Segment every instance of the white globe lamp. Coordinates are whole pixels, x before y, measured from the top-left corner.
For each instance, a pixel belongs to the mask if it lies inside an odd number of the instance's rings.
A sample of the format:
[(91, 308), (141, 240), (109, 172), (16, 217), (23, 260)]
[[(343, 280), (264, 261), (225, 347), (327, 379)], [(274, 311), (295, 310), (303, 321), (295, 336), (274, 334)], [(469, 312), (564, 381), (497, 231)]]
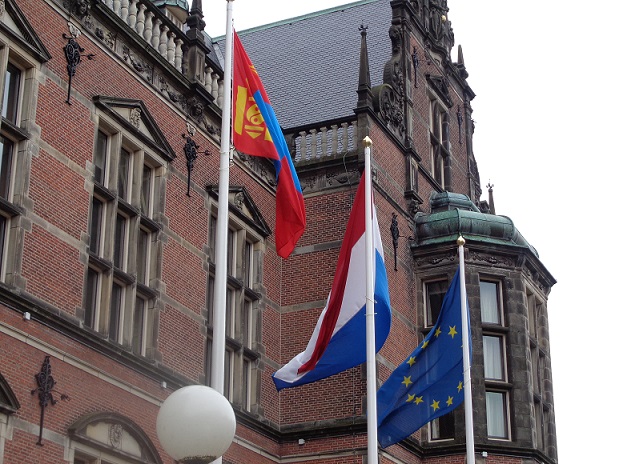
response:
[(233, 409), (227, 399), (215, 390), (209, 387), (200, 385), (193, 385), (184, 387), (174, 392), (163, 402), (157, 417), (156, 428), (160, 443), (166, 452), (181, 464), (205, 464), (210, 463), (224, 454), (231, 444), (235, 434), (236, 421)]

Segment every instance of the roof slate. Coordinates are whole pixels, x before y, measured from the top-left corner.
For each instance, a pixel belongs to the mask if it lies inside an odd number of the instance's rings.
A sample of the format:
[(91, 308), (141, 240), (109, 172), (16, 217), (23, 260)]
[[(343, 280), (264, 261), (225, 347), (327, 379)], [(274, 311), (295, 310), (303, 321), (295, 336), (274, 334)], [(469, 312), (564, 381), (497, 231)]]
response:
[[(383, 83), (383, 67), (391, 55), (391, 43), (388, 32), (391, 24), (391, 9), (389, 0), (364, 0), (357, 2), (243, 31), (237, 31), (250, 58), (257, 69), (281, 126), (286, 129), (307, 125), (315, 125), (320, 122), (354, 115), (357, 97), (360, 45), (361, 38), (359, 26), (368, 26), (367, 35), (371, 85)], [(226, 37), (213, 38), (215, 52), (222, 63)]]

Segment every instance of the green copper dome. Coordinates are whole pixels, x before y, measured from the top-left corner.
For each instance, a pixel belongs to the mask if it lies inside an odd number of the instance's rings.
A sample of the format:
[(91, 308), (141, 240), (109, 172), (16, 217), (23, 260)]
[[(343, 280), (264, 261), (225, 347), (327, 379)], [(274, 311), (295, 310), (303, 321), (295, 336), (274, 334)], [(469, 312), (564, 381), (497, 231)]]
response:
[(420, 213), (415, 216), (416, 230), (416, 243), (411, 246), (420, 246), (450, 242), (454, 243), (458, 236), (462, 235), (467, 239), (473, 239), (481, 242), (528, 248), (539, 259), (538, 251), (525, 240), (509, 217), (482, 213), (471, 201), (466, 195), (447, 192), (432, 195), (430, 202), (432, 212), (428, 214)]

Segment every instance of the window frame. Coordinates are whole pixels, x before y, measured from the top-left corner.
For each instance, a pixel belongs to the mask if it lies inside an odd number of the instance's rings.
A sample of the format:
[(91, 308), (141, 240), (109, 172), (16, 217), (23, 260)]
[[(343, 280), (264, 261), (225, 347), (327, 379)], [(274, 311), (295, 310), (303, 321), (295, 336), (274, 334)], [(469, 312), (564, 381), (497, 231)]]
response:
[[(0, 233), (2, 240), (0, 251), (0, 282), (19, 286), (25, 229), (19, 219), (24, 213), (23, 201), (27, 196), (28, 184), (20, 181), (30, 170), (32, 152), (38, 149), (36, 143), (29, 148), (29, 139), (38, 137), (27, 130), (35, 120), (38, 88), (39, 84), (37, 76), (43, 63), (51, 58), (33, 30), (22, 30), (18, 33), (9, 24), (0, 31), (0, 136), (4, 139), (3, 145), (11, 144), (11, 160), (6, 165), (6, 171), (3, 175), (7, 195), (0, 199), (0, 214), (3, 218)], [(9, 98), (5, 93), (8, 84), (7, 77), (10, 68), (19, 71), (17, 85), (11, 87), (17, 90), (11, 114), (5, 113), (5, 102)], [(13, 8), (12, 4), (6, 4), (7, 10)], [(21, 16), (21, 11), (13, 11), (16, 15)]]
[[(441, 307), (440, 307), (449, 287), (449, 279), (446, 277), (436, 277), (424, 280), (423, 281), (423, 305), (424, 327), (429, 328), (433, 327), (435, 320), (440, 312)], [(441, 303), (438, 308), (434, 307), (429, 299), (433, 295), (437, 295), (440, 294), (442, 295), (440, 299)], [(429, 285), (441, 284), (440, 293), (430, 292)]]
[(136, 424), (124, 416), (108, 411), (83, 415), (69, 427), (69, 435), (70, 439), (66, 444), (65, 454), (69, 462), (73, 464), (164, 464), (154, 444), (145, 432)]
[[(3, 69), (2, 78), (2, 91), (1, 110), (0, 114), (2, 118), (3, 125), (8, 122), (15, 127), (20, 127), (22, 118), (22, 109), (25, 87), (25, 79), (28, 69), (22, 65), (12, 57), (13, 53), (9, 53), (8, 60), (4, 63), (0, 69)], [(8, 101), (7, 90), (10, 92), (16, 89), (6, 89), (8, 83), (13, 82), (15, 85), (15, 81), (10, 80), (7, 82), (7, 76), (9, 73), (9, 66), (19, 73), (16, 92), (15, 99), (12, 103), (12, 109), (10, 117), (5, 110), (4, 106)]]
[[(486, 421), (486, 433), (489, 440), (496, 440), (511, 441), (511, 429), (510, 399), (512, 387), (509, 381), (508, 358), (507, 354), (508, 344), (508, 328), (506, 324), (504, 299), (504, 283), (502, 279), (496, 276), (488, 275), (479, 275), (479, 311), (482, 329), (482, 357), (484, 373)], [(489, 394), (500, 394), (502, 399), (502, 413), (505, 430), (505, 435), (492, 435), (490, 429), (491, 423), (490, 418), (492, 404), (488, 400)], [(496, 317), (485, 318), (483, 288), (491, 288), (485, 284), (493, 285), (495, 295), (493, 299), (496, 303)], [(488, 343), (491, 339), (496, 341), (492, 351)], [(500, 371), (498, 378), (494, 374)], [(490, 298), (489, 293), (485, 298)], [(500, 366), (494, 366), (498, 362)]]
[[(486, 413), (487, 435), (489, 440), (498, 440), (509, 441), (511, 438), (511, 420), (509, 412), (510, 408), (509, 402), (510, 402), (509, 394), (507, 391), (500, 389), (488, 389), (487, 387), (485, 396), (486, 406)], [(504, 434), (502, 435), (492, 435), (490, 429), (490, 415), (491, 409), (488, 405), (494, 403), (488, 402), (488, 395), (501, 395), (502, 400), (501, 409)]]
[[(113, 343), (140, 356), (150, 357), (154, 355), (156, 337), (151, 332), (155, 330), (158, 292), (154, 286), (157, 281), (157, 267), (153, 264), (162, 257), (158, 235), (162, 227), (156, 220), (164, 206), (156, 204), (157, 192), (163, 185), (167, 160), (150, 151), (139, 135), (106, 115), (99, 113), (93, 141), (92, 175), (93, 189), (89, 227), (90, 238), (99, 236), (99, 248), (89, 244), (89, 258), (86, 273), (84, 320), (88, 327), (86, 318), (92, 316), (95, 321), (90, 328)], [(114, 314), (114, 294), (119, 290), (121, 299), (116, 311), (118, 319), (116, 326), (111, 319)], [(100, 205), (102, 219), (97, 231), (94, 216), (96, 203)], [(94, 279), (92, 273), (98, 273), (98, 283), (96, 291), (89, 288)], [(132, 340), (138, 329), (142, 340), (137, 344)], [(143, 194), (148, 191), (148, 208), (142, 208), (144, 204)], [(148, 187), (144, 189), (142, 183), (148, 168)], [(142, 316), (136, 321), (137, 305), (141, 305)], [(94, 307), (87, 300), (96, 293), (96, 299)], [(134, 326), (141, 322), (141, 329)], [(123, 239), (119, 243), (119, 232)]]
[[(254, 350), (255, 338), (253, 323), (254, 313), (261, 296), (253, 288), (257, 283), (254, 278), (256, 261), (254, 255), (256, 250), (264, 247), (263, 239), (257, 231), (253, 230), (251, 224), (234, 214), (230, 214), (228, 224), (228, 252), (226, 258), (227, 280), (226, 305), (226, 333), (224, 393), (231, 403), (238, 405), (241, 409), (250, 412), (256, 401), (257, 388), (256, 363), (260, 355)], [(213, 299), (216, 262), (215, 257), (217, 217), (217, 205), (213, 202), (209, 216), (209, 247), (211, 251), (209, 274), (207, 280), (207, 325), (209, 332), (205, 353), (205, 381), (208, 386), (212, 378), (212, 349)]]
[(450, 155), (449, 126), (449, 111), (437, 96), (430, 94), (429, 117), (429, 122), (428, 127), (430, 150), (430, 172), (434, 180), (439, 184), (441, 188), (445, 189), (448, 183), (448, 175), (447, 171), (448, 167), (448, 159)]
[[(505, 342), (505, 338), (503, 334), (486, 333), (484, 332), (482, 336), (484, 367), (484, 376), (485, 380), (495, 382), (506, 382), (507, 378), (507, 371), (506, 367), (507, 363)], [(486, 354), (492, 354), (493, 359), (498, 359), (499, 365), (498, 369), (489, 367), (486, 363)], [(491, 353), (488, 350), (495, 347), (490, 347), (486, 342), (492, 339), (497, 341), (496, 349), (498, 349), (498, 353), (493, 352)], [(500, 372), (498, 377), (489, 376), (491, 368), (493, 372), (499, 370)]]
[[(480, 304), (481, 318), (482, 324), (495, 324), (499, 326), (504, 326), (505, 318), (504, 312), (503, 297), (503, 288), (502, 284), (500, 280), (492, 279), (481, 277), (480, 280)], [(492, 320), (488, 320), (484, 318), (484, 314), (482, 288), (483, 288), (482, 284), (490, 284), (495, 285), (496, 291), (496, 321)]]
[[(440, 312), (444, 298), (447, 293), (450, 283), (449, 277), (445, 275), (437, 275), (423, 278), (421, 282), (423, 303), (423, 317), (425, 330), (429, 330), (433, 327)], [(434, 443), (438, 442), (453, 441), (455, 438), (455, 410), (450, 412), (430, 421), (427, 425), (427, 433), (428, 441)], [(441, 295), (440, 299), (440, 303), (436, 309), (430, 300), (431, 296)], [(438, 293), (430, 290), (430, 286), (436, 286), (437, 286)], [(441, 429), (448, 431), (440, 433)]]
[[(455, 439), (455, 410), (453, 410), (429, 422), (429, 441), (434, 443), (443, 441), (451, 441)], [(441, 424), (445, 424), (447, 431), (441, 432)]]
[(545, 370), (549, 367), (550, 359), (542, 343), (544, 329), (543, 316), (545, 312), (545, 299), (531, 286), (527, 285), (525, 292), (525, 301), (527, 317), (527, 327), (532, 374), (531, 378), (533, 394), (533, 415), (536, 437), (535, 446), (542, 451), (547, 451), (547, 447), (550, 442), (548, 435), (548, 426), (551, 419), (551, 400), (546, 397), (547, 392), (543, 389), (547, 379)]

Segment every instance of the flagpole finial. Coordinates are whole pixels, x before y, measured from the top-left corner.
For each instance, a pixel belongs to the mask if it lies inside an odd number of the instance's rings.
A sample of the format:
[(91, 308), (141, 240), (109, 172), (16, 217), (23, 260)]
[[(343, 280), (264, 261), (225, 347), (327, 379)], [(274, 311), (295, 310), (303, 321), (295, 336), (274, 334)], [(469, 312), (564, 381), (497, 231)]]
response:
[(465, 239), (461, 236), (459, 236), (457, 240), (457, 245), (460, 246), (464, 246), (465, 242), (466, 243)]
[(372, 141), (369, 137), (370, 136), (366, 136), (363, 140), (364, 147), (371, 147), (373, 142)]

